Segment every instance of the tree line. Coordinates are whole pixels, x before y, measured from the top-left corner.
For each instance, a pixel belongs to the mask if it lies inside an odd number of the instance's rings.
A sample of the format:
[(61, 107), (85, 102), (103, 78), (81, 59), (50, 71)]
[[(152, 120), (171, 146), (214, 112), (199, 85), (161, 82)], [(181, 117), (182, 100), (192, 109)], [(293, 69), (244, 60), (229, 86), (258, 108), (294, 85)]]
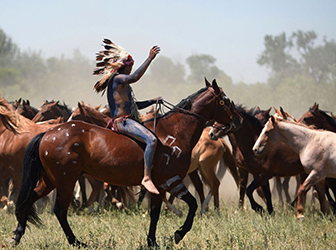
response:
[[(262, 109), (281, 106), (287, 111), (298, 118), (316, 102), (319, 103), (321, 108), (327, 111), (336, 112), (336, 108), (333, 100), (336, 93), (336, 44), (334, 40), (329, 40), (325, 37), (321, 40), (314, 31), (305, 32), (300, 30), (289, 35), (284, 33), (275, 36), (269, 35), (264, 36), (264, 49), (256, 62), (262, 67), (266, 67), (270, 73), (266, 82), (260, 82), (251, 84), (242, 82), (234, 83), (224, 70), (216, 66), (216, 58), (211, 55), (203, 54), (195, 54), (190, 56), (183, 62), (176, 62), (168, 57), (161, 55), (157, 58), (139, 84), (134, 85), (136, 95), (139, 100), (160, 96), (172, 103), (177, 103), (182, 99), (204, 86), (204, 76), (210, 81), (215, 79), (229, 97), (237, 103), (244, 104), (248, 109), (258, 106)], [(96, 76), (92, 76), (92, 71), (95, 65), (94, 60), (85, 57), (78, 49), (74, 50), (72, 55), (44, 58), (41, 51), (22, 51), (16, 44), (1, 28), (0, 31), (0, 95), (10, 101), (21, 98), (29, 100), (34, 106), (39, 107), (44, 100), (59, 100), (66, 103), (70, 107), (75, 107), (80, 100), (92, 105), (106, 105), (106, 97), (93, 92), (93, 84), (98, 80)]]

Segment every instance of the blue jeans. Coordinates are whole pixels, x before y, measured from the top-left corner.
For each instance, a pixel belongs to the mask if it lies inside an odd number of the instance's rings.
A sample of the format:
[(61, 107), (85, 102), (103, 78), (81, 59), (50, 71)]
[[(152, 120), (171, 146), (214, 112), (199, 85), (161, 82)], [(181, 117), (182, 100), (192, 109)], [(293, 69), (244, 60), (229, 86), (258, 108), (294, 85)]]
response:
[(146, 146), (144, 154), (144, 158), (145, 168), (150, 171), (153, 165), (155, 151), (157, 143), (157, 139), (151, 131), (149, 130), (144, 126), (138, 122), (130, 118), (125, 118), (127, 119), (122, 118), (118, 118), (117, 117), (116, 122), (118, 128), (118, 132), (129, 136), (146, 144)]

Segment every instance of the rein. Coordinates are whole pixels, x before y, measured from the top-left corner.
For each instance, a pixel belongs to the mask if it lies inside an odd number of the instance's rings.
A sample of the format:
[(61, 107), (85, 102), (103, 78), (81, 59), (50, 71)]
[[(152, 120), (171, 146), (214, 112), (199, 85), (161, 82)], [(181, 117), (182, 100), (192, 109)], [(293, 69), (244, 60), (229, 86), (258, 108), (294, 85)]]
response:
[[(231, 130), (234, 126), (232, 119), (233, 115), (231, 111), (230, 112), (231, 105), (231, 101), (229, 107), (226, 106), (224, 100), (220, 98), (221, 93), (220, 92), (217, 96), (212, 89), (212, 94), (214, 95), (216, 99), (219, 99), (219, 105), (223, 106), (229, 113), (230, 122), (229, 126), (224, 126), (226, 125), (221, 126), (215, 125), (213, 121), (211, 125), (211, 123), (208, 119), (198, 114), (185, 109), (184, 109), (172, 104), (166, 100), (162, 99), (162, 105), (172, 111), (173, 109), (177, 109), (179, 112), (194, 116), (199, 118), (206, 122), (207, 126), (210, 126), (215, 128), (219, 130), (227, 131)], [(155, 114), (154, 119), (154, 126), (153, 131), (155, 135), (156, 132), (156, 123), (157, 117)], [(160, 104), (158, 99), (155, 106), (155, 111), (158, 110), (158, 105), (160, 110), (161, 110), (161, 102)], [(217, 113), (218, 106), (216, 103), (216, 108), (214, 117), (215, 117)]]

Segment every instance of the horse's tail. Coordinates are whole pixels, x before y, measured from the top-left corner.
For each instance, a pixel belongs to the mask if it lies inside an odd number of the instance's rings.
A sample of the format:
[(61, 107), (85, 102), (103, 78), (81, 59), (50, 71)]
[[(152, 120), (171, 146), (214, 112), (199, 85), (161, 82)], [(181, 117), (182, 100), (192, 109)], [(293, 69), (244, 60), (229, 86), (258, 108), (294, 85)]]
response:
[(232, 175), (237, 186), (238, 188), (239, 186), (240, 180), (237, 168), (236, 162), (229, 148), (225, 142), (224, 139), (220, 138), (217, 140), (220, 140), (223, 146), (224, 151), (223, 154), (222, 158), (220, 161), (220, 163), (217, 175), (219, 175), (218, 176), (220, 180), (223, 176), (220, 176), (222, 172), (224, 173), (221, 175), (224, 175), (226, 171), (222, 171), (227, 169), (220, 165), (224, 163), (229, 168), (231, 175)]
[(42, 138), (45, 133), (40, 133), (33, 138), (28, 145), (25, 152), (24, 157), (24, 161), (22, 178), (21, 185), (17, 201), (15, 213), (17, 218), (21, 218), (27, 216), (27, 220), (33, 224), (37, 226), (41, 225), (42, 223), (36, 212), (35, 206), (33, 206), (33, 202), (37, 195), (34, 190), (36, 186), (38, 181), (41, 177), (42, 168), (43, 168), (39, 155), (39, 149), (40, 143)]

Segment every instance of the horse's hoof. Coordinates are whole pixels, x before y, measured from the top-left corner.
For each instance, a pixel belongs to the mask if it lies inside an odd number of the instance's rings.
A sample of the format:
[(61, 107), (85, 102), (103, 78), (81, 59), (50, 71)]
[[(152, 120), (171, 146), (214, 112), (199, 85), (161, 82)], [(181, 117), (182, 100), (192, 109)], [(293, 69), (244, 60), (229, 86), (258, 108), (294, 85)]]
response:
[(297, 220), (300, 221), (304, 221), (305, 219), (304, 215), (302, 214), (298, 215), (297, 216)]
[(174, 236), (175, 244), (178, 244), (182, 239), (182, 237), (176, 232), (175, 231)]
[(19, 244), (19, 242), (18, 242), (13, 238), (12, 238), (9, 243), (11, 244), (9, 245), (15, 246)]
[(176, 212), (177, 216), (182, 217), (183, 216), (183, 212), (181, 210), (177, 210)]

